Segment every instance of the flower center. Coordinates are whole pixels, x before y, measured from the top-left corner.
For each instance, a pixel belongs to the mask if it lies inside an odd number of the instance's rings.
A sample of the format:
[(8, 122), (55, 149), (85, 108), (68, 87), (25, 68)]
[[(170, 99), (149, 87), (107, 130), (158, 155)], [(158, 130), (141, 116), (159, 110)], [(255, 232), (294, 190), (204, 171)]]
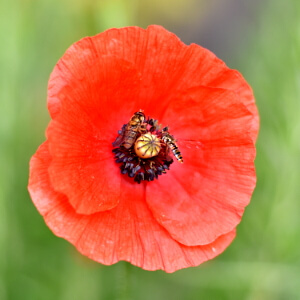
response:
[(139, 183), (144, 180), (148, 181), (152, 181), (160, 175), (165, 174), (169, 167), (173, 162), (171, 155), (171, 151), (179, 162), (183, 162), (182, 156), (174, 138), (169, 132), (167, 127), (161, 128), (157, 120), (150, 118), (151, 117), (146, 118), (144, 113), (141, 109), (133, 115), (127, 124), (124, 124), (118, 132), (118, 135), (113, 144), (114, 148), (112, 151), (115, 155), (116, 162), (121, 164), (120, 169), (122, 174), (126, 174), (130, 177), (134, 179), (134, 181)]

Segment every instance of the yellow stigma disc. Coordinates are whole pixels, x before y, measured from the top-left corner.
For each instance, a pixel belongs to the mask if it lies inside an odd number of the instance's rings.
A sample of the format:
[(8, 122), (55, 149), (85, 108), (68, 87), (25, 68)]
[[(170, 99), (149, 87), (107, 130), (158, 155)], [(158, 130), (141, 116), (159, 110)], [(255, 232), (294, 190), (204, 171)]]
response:
[(160, 142), (159, 138), (155, 135), (150, 134), (152, 133), (147, 133), (145, 134), (140, 136), (136, 141), (134, 146), (135, 152), (140, 158), (150, 158), (156, 156), (159, 152), (161, 148)]

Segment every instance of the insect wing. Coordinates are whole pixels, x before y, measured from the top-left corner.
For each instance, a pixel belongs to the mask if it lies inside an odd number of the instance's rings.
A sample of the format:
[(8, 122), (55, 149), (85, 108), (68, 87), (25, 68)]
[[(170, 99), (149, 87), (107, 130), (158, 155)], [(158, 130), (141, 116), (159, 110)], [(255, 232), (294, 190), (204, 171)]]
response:
[(114, 147), (119, 147), (124, 141), (126, 126), (126, 124), (124, 124), (122, 128), (119, 132), (119, 134), (116, 139), (112, 144)]
[(168, 161), (172, 161), (173, 160), (172, 155), (173, 157), (172, 152), (172, 151), (169, 145), (167, 143), (166, 146), (166, 160)]

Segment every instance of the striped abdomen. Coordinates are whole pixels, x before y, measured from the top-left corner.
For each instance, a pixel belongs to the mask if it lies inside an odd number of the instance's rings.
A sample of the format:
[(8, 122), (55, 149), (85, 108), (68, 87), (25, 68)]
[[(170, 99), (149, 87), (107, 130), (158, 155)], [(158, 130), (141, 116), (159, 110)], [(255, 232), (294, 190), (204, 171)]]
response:
[(124, 141), (123, 146), (127, 149), (129, 149), (134, 143), (136, 139), (137, 134), (140, 130), (145, 119), (145, 116), (142, 110), (139, 110), (141, 111), (135, 113), (130, 120), (125, 129), (124, 137)]
[(132, 127), (129, 123), (125, 129), (124, 140), (123, 146), (127, 149), (129, 149), (133, 144), (135, 142), (137, 133), (140, 126), (137, 124), (133, 126)]
[(179, 149), (174, 139), (171, 135), (167, 134), (163, 136), (162, 139), (165, 144), (168, 145), (176, 159), (181, 163), (183, 163), (183, 158)]

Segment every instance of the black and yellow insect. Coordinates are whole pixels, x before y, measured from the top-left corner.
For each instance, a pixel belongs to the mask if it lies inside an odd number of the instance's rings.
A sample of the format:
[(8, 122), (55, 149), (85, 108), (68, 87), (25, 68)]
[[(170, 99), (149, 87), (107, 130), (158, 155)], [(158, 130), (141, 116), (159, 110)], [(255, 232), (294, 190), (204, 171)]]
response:
[(169, 133), (168, 128), (169, 127), (164, 127), (162, 130), (162, 136), (161, 138), (163, 142), (167, 145), (172, 152), (176, 159), (181, 163), (183, 163), (183, 158), (179, 149), (176, 143), (176, 141), (174, 137)]
[(124, 146), (128, 150), (134, 143), (136, 139), (138, 133), (145, 131), (144, 127), (145, 115), (142, 109), (133, 115), (128, 123), (129, 124), (124, 125), (119, 133), (119, 135), (116, 139), (113, 144), (114, 147)]

